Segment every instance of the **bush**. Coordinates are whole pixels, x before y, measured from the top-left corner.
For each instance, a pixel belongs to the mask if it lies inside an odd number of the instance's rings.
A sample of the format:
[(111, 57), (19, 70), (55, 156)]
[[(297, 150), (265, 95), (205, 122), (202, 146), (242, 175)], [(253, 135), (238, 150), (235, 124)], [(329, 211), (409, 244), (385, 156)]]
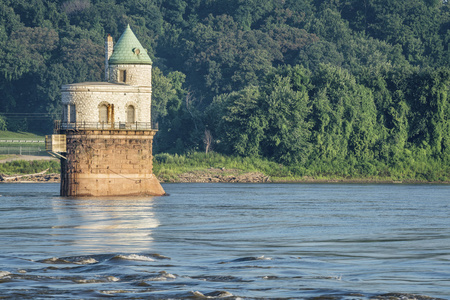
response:
[(400, 156), (395, 165), (376, 160), (368, 161), (358, 161), (354, 159), (322, 159), (312, 160), (305, 164), (284, 165), (265, 159), (257, 157), (226, 156), (219, 153), (211, 152), (207, 154), (203, 152), (190, 152), (185, 155), (172, 155), (165, 153), (155, 155), (154, 168), (154, 173), (161, 178), (175, 178), (180, 174), (191, 171), (212, 168), (236, 169), (245, 172), (260, 172), (276, 180), (285, 181), (301, 181), (305, 175), (325, 180), (330, 179), (362, 179), (403, 180), (438, 181), (448, 181), (450, 172), (450, 168), (445, 161), (429, 158), (425, 161), (422, 153), (418, 154), (419, 160), (414, 152), (406, 153), (408, 157), (404, 159)]
[(48, 173), (60, 173), (60, 165), (59, 161), (30, 161), (18, 160), (16, 161), (8, 162), (0, 164), (0, 172), (7, 175), (22, 174), (32, 174), (41, 172), (49, 168)]

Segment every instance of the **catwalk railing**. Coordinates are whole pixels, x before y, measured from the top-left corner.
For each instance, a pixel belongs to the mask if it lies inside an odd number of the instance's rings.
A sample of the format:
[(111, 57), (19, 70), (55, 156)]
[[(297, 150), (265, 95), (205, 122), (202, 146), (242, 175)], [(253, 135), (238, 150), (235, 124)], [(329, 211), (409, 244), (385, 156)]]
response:
[(58, 121), (55, 121), (55, 127), (54, 125), (55, 132), (59, 132), (61, 130), (158, 130), (158, 123), (154, 122), (132, 122), (134, 123), (126, 122), (116, 122), (112, 123), (100, 122), (76, 122), (70, 123)]

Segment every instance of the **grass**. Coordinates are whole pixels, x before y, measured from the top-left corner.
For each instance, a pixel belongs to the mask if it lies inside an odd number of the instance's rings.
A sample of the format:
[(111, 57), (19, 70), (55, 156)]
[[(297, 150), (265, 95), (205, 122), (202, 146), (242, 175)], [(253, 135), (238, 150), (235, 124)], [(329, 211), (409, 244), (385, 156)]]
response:
[[(205, 170), (213, 168), (216, 169), (235, 170), (237, 174), (249, 172), (260, 172), (269, 176), (278, 174), (284, 167), (275, 163), (263, 159), (234, 156), (227, 156), (212, 152), (207, 154), (199, 152), (194, 152), (184, 155), (172, 155), (164, 153), (154, 155), (153, 170), (156, 176), (166, 181), (173, 179), (177, 179), (178, 175), (188, 172), (191, 172)], [(285, 170), (280, 172), (282, 173), (286, 172)]]
[(251, 157), (227, 156), (216, 153), (207, 153), (193, 152), (185, 155), (155, 154), (154, 159), (154, 174), (165, 181), (176, 180), (180, 174), (216, 168), (234, 170), (238, 173), (258, 172), (270, 177), (273, 182), (376, 182), (450, 182), (450, 167), (445, 163), (441, 163), (431, 160), (427, 163), (412, 163), (400, 165), (389, 166), (382, 162), (377, 161), (353, 164), (347, 161), (337, 162), (314, 162), (304, 166), (300, 165), (287, 166), (264, 159)]
[(43, 136), (36, 135), (31, 133), (23, 132), (22, 132), (1, 131), (0, 132), (0, 139), (5, 139), (24, 140), (45, 140), (45, 137)]
[(2, 160), (12, 158), (16, 156), (17, 155), (11, 154), (0, 154), (0, 160)]
[(25, 160), (16, 160), (10, 162), (0, 163), (0, 173), (7, 175), (11, 175), (30, 174), (38, 173), (48, 169), (48, 173), (60, 173), (60, 165), (59, 161), (49, 160), (23, 161)]
[[(222, 169), (225, 174), (238, 174), (253, 172), (258, 172), (270, 177), (273, 182), (337, 182), (341, 181), (348, 182), (435, 182), (450, 183), (450, 168), (447, 163), (440, 163), (436, 161), (431, 161), (426, 164), (422, 162), (414, 164), (389, 166), (381, 162), (376, 162), (352, 165), (345, 161), (336, 163), (317, 162), (304, 166), (285, 166), (266, 159), (251, 157), (227, 156), (212, 152), (207, 154), (198, 152), (193, 152), (183, 155), (173, 155), (165, 153), (154, 155), (153, 166), (153, 173), (163, 181), (176, 181), (181, 174), (190, 172), (195, 173), (212, 173), (214, 169)], [(28, 174), (40, 172), (48, 168), (50, 173), (59, 173), (60, 167), (58, 161), (14, 161), (0, 164), (0, 173), (9, 175), (16, 174)]]
[[(2, 153), (14, 153), (19, 154), (21, 147), (24, 154), (29, 154), (31, 150), (31, 152), (36, 152), (40, 151), (45, 153), (45, 142), (44, 144), (45, 137), (33, 134), (32, 133), (20, 132), (0, 131), (0, 140), (13, 140), (16, 142), (4, 142), (0, 141), (0, 149)], [(38, 143), (31, 141), (37, 141), (36, 140), (43, 141)]]

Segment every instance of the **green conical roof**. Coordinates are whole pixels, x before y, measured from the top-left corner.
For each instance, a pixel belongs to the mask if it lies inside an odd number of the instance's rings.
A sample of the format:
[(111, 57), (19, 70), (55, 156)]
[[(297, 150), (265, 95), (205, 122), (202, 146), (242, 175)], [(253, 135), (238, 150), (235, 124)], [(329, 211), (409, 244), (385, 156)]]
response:
[(129, 24), (126, 29), (116, 44), (113, 49), (113, 53), (109, 59), (109, 64), (153, 64), (147, 52), (143, 47), (132, 31)]

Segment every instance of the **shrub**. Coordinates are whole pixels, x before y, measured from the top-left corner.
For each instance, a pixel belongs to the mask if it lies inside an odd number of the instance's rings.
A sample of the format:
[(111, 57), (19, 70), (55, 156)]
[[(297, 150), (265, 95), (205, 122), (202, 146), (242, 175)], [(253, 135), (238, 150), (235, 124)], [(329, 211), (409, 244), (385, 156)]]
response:
[(0, 164), (0, 173), (9, 175), (18, 174), (32, 174), (41, 172), (49, 168), (48, 173), (60, 173), (60, 165), (59, 161), (52, 160), (50, 161), (30, 161), (18, 160), (16, 161), (8, 162)]

